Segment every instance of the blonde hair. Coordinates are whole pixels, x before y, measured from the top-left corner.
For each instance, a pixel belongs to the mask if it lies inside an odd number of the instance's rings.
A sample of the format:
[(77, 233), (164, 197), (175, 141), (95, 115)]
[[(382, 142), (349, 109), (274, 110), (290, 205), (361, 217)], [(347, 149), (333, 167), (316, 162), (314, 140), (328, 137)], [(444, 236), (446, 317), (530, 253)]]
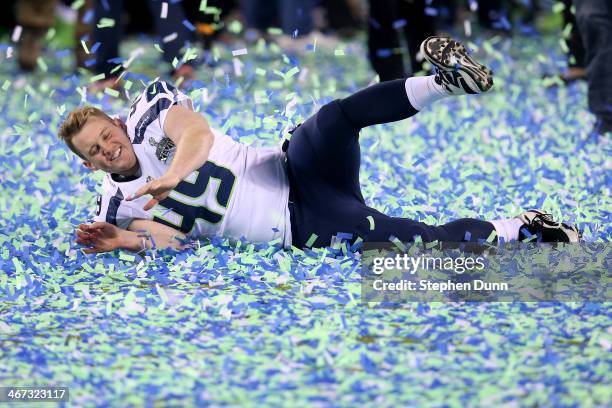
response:
[(95, 116), (112, 122), (112, 118), (101, 110), (92, 106), (83, 106), (75, 109), (71, 111), (60, 127), (58, 134), (59, 138), (64, 141), (71, 151), (84, 160), (87, 160), (82, 153), (78, 151), (72, 142), (72, 138), (84, 127), (90, 117)]

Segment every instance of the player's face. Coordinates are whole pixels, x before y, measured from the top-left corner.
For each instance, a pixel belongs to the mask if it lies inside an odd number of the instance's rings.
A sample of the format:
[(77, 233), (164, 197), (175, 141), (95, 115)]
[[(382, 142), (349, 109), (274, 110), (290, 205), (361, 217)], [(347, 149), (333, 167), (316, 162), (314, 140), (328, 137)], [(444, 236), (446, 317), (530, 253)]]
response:
[(113, 119), (112, 121), (92, 115), (87, 121), (80, 131), (71, 139), (74, 146), (87, 160), (83, 164), (90, 169), (95, 170), (99, 169), (105, 172), (126, 175), (132, 175), (136, 173), (139, 165), (132, 146), (130, 142), (127, 134), (125, 125), (118, 119)]

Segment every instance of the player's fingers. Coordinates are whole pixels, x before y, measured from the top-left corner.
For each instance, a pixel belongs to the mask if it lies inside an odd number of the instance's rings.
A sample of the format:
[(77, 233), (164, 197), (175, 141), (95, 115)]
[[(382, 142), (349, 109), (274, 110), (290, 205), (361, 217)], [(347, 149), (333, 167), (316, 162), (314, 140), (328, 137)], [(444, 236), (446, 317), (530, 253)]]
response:
[(93, 238), (88, 236), (82, 235), (78, 236), (77, 235), (76, 242), (79, 243), (91, 242)]
[(95, 222), (91, 224), (91, 230), (98, 231), (104, 229), (108, 224), (105, 222)]
[(152, 208), (156, 205), (157, 205), (158, 201), (156, 198), (153, 198), (147, 202), (143, 208), (146, 211), (150, 210)]
[(156, 180), (152, 180), (154, 181), (149, 182), (139, 189), (132, 195), (127, 197), (126, 200), (129, 201), (136, 199), (140, 197), (148, 194), (152, 194), (159, 188), (158, 186), (159, 182)]
[(77, 231), (79, 230), (84, 232), (88, 232), (91, 228), (92, 227), (88, 224), (80, 224), (77, 229)]
[(87, 245), (91, 243), (91, 241), (87, 239), (79, 238), (78, 237), (75, 241), (77, 244), (82, 245)]
[(159, 203), (169, 196), (170, 192), (171, 191), (167, 191), (159, 194), (154, 197)]

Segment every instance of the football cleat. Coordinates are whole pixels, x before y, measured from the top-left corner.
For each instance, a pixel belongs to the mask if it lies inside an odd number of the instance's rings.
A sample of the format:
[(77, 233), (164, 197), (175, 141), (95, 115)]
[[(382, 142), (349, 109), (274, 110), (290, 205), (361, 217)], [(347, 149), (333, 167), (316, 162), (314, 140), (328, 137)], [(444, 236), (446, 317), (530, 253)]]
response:
[(464, 45), (452, 38), (433, 36), (426, 39), (421, 43), (420, 52), (427, 61), (433, 65), (436, 71), (435, 81), (444, 87), (447, 92), (454, 95), (473, 94), (483, 93), (489, 90), (493, 85), (492, 71), (485, 66), (479, 63), (470, 57)]
[(537, 237), (536, 242), (563, 242), (576, 243), (580, 241), (581, 235), (580, 231), (576, 227), (564, 223), (560, 223), (553, 220), (552, 215), (537, 209), (533, 209), (520, 214), (517, 218), (526, 225), (520, 228), (520, 240), (528, 239), (534, 235)]

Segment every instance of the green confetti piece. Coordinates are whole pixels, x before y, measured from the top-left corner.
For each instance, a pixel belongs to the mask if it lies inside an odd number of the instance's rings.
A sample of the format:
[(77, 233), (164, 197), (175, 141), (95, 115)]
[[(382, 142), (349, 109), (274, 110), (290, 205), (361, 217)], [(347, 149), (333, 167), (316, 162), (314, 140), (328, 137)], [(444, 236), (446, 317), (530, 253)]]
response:
[(255, 71), (256, 74), (260, 76), (265, 76), (266, 74), (266, 70), (261, 68), (256, 68)]
[(120, 252), (119, 257), (119, 259), (124, 261), (131, 262), (135, 261), (135, 257), (134, 255), (130, 255), (123, 252)]
[(306, 243), (305, 246), (307, 247), (311, 247), (314, 243), (318, 237), (318, 235), (313, 233), (309, 238)]
[(429, 242), (425, 244), (425, 248), (428, 249), (429, 249), (433, 248), (437, 246), (439, 242), (436, 240)]
[(280, 35), (283, 33), (281, 28), (271, 27), (266, 31), (271, 35)]
[(98, 28), (107, 28), (114, 27), (115, 25), (115, 21), (114, 19), (106, 18), (101, 18), (97, 25)]
[(207, 0), (201, 0), (199, 8), (200, 9), (198, 10), (203, 12), (207, 7)]
[[(77, 93), (82, 97), (80, 98), (85, 98), (86, 93), (87, 89), (86, 87), (77, 88), (79, 87), (76, 88)], [(93, 82), (95, 81), (90, 81)]]
[(372, 216), (367, 216), (367, 218), (369, 222), (369, 226), (370, 230), (374, 230), (375, 228), (375, 222)]
[(392, 242), (401, 252), (405, 252), (406, 250), (406, 248), (399, 238), (395, 237), (394, 237), (389, 241)]
[(237, 20), (233, 20), (228, 26), (228, 31), (234, 34), (239, 34), (242, 30), (243, 29), (243, 25)]
[(104, 93), (111, 96), (116, 98), (120, 96), (120, 94), (117, 90), (110, 88), (105, 88)]
[(45, 40), (48, 41), (50, 41), (54, 37), (56, 33), (56, 29), (52, 27), (47, 32), (45, 36)]
[(220, 8), (214, 7), (206, 7), (203, 11), (204, 14), (220, 15), (222, 11)]
[(6, 80), (3, 82), (2, 89), (4, 91), (8, 90), (11, 84), (12, 83), (8, 80)]
[(48, 71), (48, 67), (46, 63), (45, 62), (42, 57), (38, 57), (40, 58), (37, 58), (37, 64), (40, 69), (42, 72), (46, 72)]
[(78, 10), (79, 9), (85, 4), (85, 0), (76, 0), (71, 4), (70, 8), (74, 10)]
[(494, 241), (497, 236), (497, 234), (495, 230), (493, 230), (490, 234), (486, 240), (486, 242), (491, 243)]
[(89, 81), (91, 83), (105, 79), (105, 74), (103, 73), (101, 73), (97, 75), (91, 77)]
[(293, 67), (293, 68), (288, 71), (288, 72), (284, 74), (284, 78), (285, 80), (289, 79), (300, 71), (301, 70), (297, 67)]
[(345, 53), (344, 49), (337, 49), (334, 51), (334, 55), (337, 56), (344, 56), (345, 54)]
[(562, 13), (565, 8), (565, 4), (562, 2), (557, 2), (553, 5), (552, 10), (555, 13)]
[(17, 258), (13, 258), (12, 261), (16, 269), (16, 273), (19, 274), (23, 273), (23, 268), (22, 264)]

